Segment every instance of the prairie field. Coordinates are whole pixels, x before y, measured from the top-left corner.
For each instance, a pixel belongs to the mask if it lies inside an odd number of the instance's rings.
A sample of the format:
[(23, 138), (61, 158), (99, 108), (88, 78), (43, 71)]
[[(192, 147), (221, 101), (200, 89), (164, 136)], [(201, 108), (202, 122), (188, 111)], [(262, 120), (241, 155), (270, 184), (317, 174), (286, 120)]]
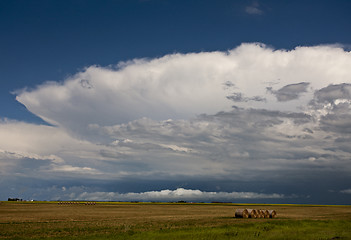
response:
[[(300, 239), (351, 239), (351, 206), (291, 205), (251, 205), (223, 203), (202, 204), (184, 203), (127, 203), (99, 202), (94, 205), (87, 205), (83, 203), (67, 204), (59, 204), (55, 202), (0, 202), (0, 239), (168, 239)], [(262, 218), (250, 219), (234, 218), (235, 208), (273, 209), (278, 213), (276, 218)]]

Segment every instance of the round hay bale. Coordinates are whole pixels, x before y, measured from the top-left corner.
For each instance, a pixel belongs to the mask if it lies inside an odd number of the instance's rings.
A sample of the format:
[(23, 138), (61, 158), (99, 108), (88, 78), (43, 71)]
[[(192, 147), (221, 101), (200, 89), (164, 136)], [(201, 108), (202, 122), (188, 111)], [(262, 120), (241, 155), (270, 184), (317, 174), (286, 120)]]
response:
[(249, 216), (247, 209), (236, 209), (235, 214), (235, 218), (248, 218)]
[(257, 210), (253, 209), (245, 209), (248, 211), (249, 217), (250, 218), (257, 218)]
[(268, 210), (269, 216), (271, 218), (277, 217), (275, 216), (277, 215), (275, 210)]
[(260, 209), (258, 210), (260, 217), (260, 218), (264, 218), (265, 217), (264, 212), (264, 210)]
[(263, 210), (264, 218), (270, 218), (270, 214), (269, 214), (268, 210)]

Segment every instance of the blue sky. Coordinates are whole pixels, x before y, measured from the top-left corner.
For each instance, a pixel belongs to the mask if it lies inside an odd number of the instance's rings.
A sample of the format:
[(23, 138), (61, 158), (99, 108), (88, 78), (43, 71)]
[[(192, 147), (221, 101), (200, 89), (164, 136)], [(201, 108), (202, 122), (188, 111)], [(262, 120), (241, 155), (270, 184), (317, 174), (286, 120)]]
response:
[(350, 48), (351, 38), (351, 1), (173, 1), (169, 0), (93, 1), (18, 1), (0, 1), (0, 102), (0, 174), (1, 200), (13, 197), (42, 200), (71, 199), (104, 200), (178, 200), (252, 202), (345, 204), (351, 201), (351, 153), (349, 149), (351, 138), (351, 78), (349, 71), (351, 64)]

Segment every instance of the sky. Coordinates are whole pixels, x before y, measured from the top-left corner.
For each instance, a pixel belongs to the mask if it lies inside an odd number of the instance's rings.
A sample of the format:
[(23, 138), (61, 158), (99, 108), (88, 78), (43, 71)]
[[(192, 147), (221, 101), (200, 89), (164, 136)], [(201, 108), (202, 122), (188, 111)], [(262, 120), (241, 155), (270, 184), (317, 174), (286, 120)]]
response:
[(6, 1), (0, 1), (0, 200), (11, 198), (43, 200), (142, 201), (174, 201), (264, 203), (351, 204), (351, 14), (351, 0), (283, 1), (263, 0), (250, 1), (178, 0), (56, 1), (52, 0)]

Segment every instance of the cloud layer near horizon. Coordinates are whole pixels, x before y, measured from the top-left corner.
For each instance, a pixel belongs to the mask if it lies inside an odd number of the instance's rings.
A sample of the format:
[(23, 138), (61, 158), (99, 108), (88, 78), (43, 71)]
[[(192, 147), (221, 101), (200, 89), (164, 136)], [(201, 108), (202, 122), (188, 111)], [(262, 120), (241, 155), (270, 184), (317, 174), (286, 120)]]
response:
[(138, 193), (131, 192), (122, 194), (114, 192), (94, 192), (92, 193), (84, 192), (77, 194), (75, 193), (67, 194), (67, 198), (70, 199), (78, 200), (82, 199), (92, 201), (98, 201), (102, 199), (109, 201), (163, 201), (167, 202), (172, 201), (196, 201), (194, 202), (204, 201), (208, 202), (215, 201), (233, 201), (233, 199), (278, 199), (285, 198), (285, 196), (281, 194), (266, 194), (250, 192), (209, 192), (197, 190), (187, 189), (182, 188), (178, 188), (175, 190), (169, 190), (169, 189), (158, 191), (150, 191)]
[[(91, 66), (61, 82), (49, 82), (30, 90), (17, 91), (17, 100), (26, 106), (28, 110), (54, 126), (46, 126), (3, 120), (0, 124), (0, 171), (3, 176), (15, 175), (39, 179), (47, 178), (56, 179), (69, 176), (74, 181), (81, 178), (115, 181), (127, 178), (155, 180), (170, 180), (194, 178), (205, 183), (211, 179), (234, 181), (243, 180), (253, 183), (262, 181), (275, 182), (287, 177), (293, 182), (312, 177), (317, 181), (331, 174), (350, 175), (351, 105), (351, 53), (336, 46), (299, 47), (291, 51), (271, 49), (261, 44), (243, 44), (235, 49), (225, 52), (209, 52), (167, 55), (156, 59), (137, 59), (108, 67)], [(338, 191), (351, 187), (347, 185), (330, 185)], [(93, 192), (110, 192), (102, 189)], [(230, 192), (239, 192), (234, 188)], [(249, 188), (246, 192), (255, 192)]]

